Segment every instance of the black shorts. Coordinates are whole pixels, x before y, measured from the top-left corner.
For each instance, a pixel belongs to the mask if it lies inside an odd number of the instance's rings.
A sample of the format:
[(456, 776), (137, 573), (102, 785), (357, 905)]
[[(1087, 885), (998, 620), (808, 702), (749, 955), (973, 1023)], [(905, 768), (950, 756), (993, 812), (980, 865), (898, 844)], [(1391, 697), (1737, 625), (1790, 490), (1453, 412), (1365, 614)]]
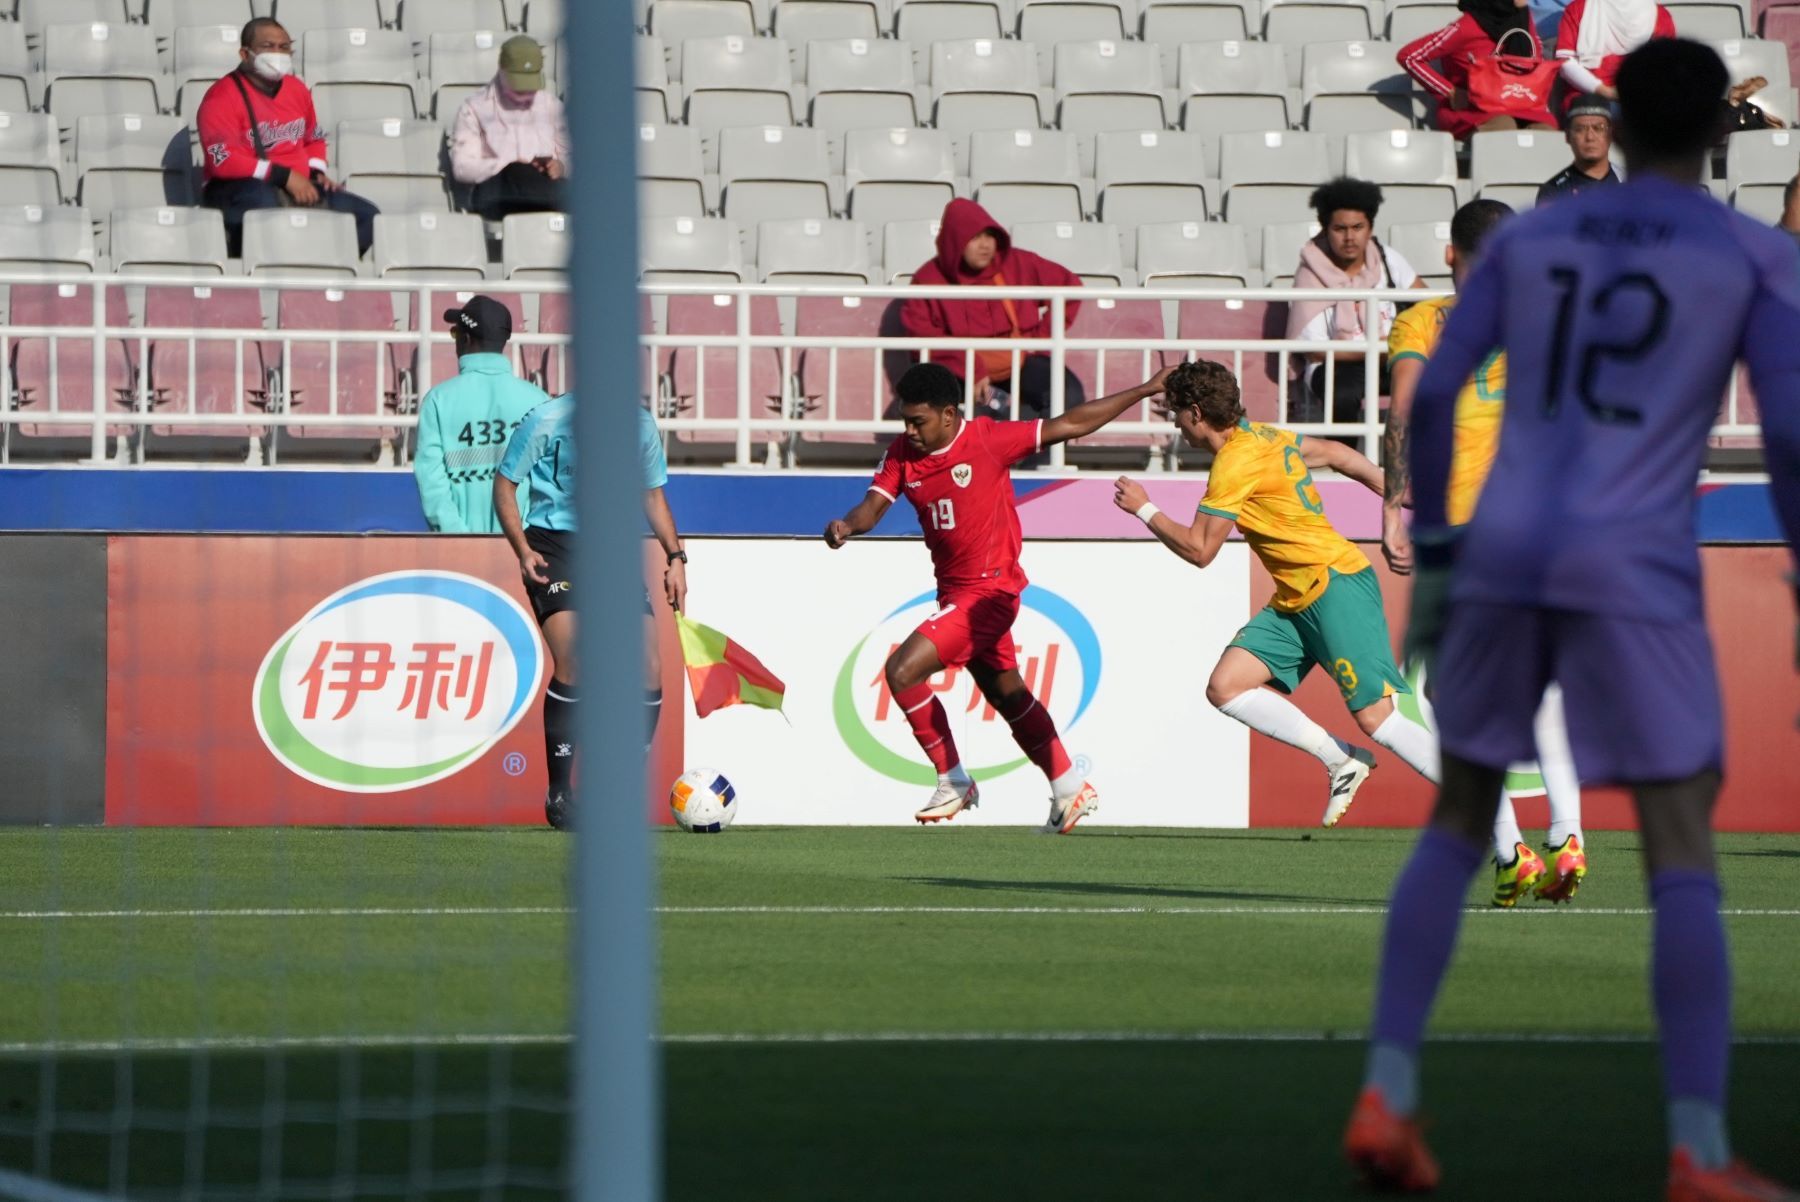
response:
[(527, 544), (546, 560), (548, 582), (542, 584), (527, 578), (525, 587), (537, 619), (541, 624), (554, 614), (577, 609), (573, 595), (574, 563), (574, 533), (527, 526), (525, 532)]
[[(548, 564), (546, 572), (550, 582), (543, 584), (527, 579), (524, 586), (540, 625), (555, 613), (577, 610), (573, 595), (575, 533), (527, 526), (525, 532), (528, 545), (544, 557)], [(644, 613), (651, 616), (654, 612), (649, 592), (644, 590)]]

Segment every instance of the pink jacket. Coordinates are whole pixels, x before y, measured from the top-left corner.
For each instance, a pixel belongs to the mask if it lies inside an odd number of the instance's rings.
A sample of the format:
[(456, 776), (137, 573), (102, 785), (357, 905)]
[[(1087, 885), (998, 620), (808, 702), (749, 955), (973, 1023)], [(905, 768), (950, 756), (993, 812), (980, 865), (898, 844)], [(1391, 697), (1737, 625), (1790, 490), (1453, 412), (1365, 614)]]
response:
[(570, 154), (570, 140), (562, 102), (547, 89), (536, 92), (530, 109), (507, 109), (501, 102), (498, 83), (491, 81), (485, 88), (467, 98), (457, 113), (449, 151), (454, 180), (471, 186), (485, 181), (513, 162), (551, 156), (567, 165)]

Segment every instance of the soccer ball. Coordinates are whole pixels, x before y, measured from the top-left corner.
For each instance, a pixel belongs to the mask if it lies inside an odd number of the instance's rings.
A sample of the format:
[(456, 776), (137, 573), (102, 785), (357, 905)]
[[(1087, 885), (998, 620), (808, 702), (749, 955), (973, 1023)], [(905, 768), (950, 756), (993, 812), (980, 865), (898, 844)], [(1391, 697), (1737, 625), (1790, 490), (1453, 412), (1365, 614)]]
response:
[(720, 833), (730, 826), (736, 814), (736, 796), (734, 787), (720, 772), (707, 768), (690, 769), (675, 781), (670, 792), (670, 806), (675, 822), (684, 829), (694, 833)]

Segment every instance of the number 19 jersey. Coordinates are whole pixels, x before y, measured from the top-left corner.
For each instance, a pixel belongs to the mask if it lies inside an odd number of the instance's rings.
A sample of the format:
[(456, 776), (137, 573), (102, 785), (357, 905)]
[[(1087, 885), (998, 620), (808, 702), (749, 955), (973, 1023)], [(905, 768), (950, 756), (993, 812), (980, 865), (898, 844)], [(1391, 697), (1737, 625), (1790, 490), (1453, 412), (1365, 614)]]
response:
[[(1743, 357), (1760, 383), (1800, 366), (1800, 259), (1789, 236), (1741, 216), (1697, 190), (1647, 174), (1618, 187), (1592, 190), (1521, 216), (1497, 229), (1461, 293), (1421, 382), (1414, 420), (1414, 492), (1420, 531), (1443, 530), (1449, 467), (1449, 404), (1475, 367), (1497, 346), (1506, 351), (1509, 376), (1497, 456), (1473, 518), (1462, 537), (1452, 592), (1454, 599), (1598, 613), (1654, 621), (1687, 622), (1702, 616), (1695, 524), (1696, 485), (1710, 431), (1736, 361)], [(1793, 405), (1793, 396), (1764, 395), (1763, 408)]]
[(1021, 593), (1028, 582), (1019, 563), (1022, 537), (1010, 474), (1010, 466), (1041, 448), (1041, 421), (999, 421), (984, 418), (964, 421), (949, 445), (935, 452), (917, 451), (903, 434), (890, 446), (869, 487), (892, 502), (904, 496), (916, 509), (941, 594), (974, 586)]

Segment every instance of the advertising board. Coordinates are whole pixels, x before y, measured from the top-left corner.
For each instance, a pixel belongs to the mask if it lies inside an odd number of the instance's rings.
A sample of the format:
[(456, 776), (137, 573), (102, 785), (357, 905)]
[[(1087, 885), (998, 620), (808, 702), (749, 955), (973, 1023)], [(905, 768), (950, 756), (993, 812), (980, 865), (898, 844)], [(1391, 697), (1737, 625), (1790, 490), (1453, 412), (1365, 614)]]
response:
[[(819, 541), (703, 540), (696, 544), (690, 571), (692, 616), (726, 631), (787, 683), (786, 721), (767, 711), (738, 706), (698, 720), (687, 707), (685, 762), (726, 771), (739, 790), (739, 823), (909, 824), (936, 780), (885, 684), (883, 662), (937, 605), (928, 557), (919, 543), (868, 541), (833, 552)], [(1027, 545), (1023, 561), (1031, 579), (1014, 632), (1020, 672), (1057, 722), (1065, 746), (1101, 790), (1106, 824), (1241, 826), (1247, 821), (1247, 737), (1242, 727), (1214, 712), (1203, 700), (1205, 675), (1245, 615), (1249, 552), (1232, 545), (1203, 573), (1153, 546), (1038, 541)], [(933, 680), (949, 713), (963, 763), (982, 785), (979, 810), (956, 819), (957, 824), (1028, 825), (1044, 821), (1049, 791), (1041, 773), (1024, 758), (1004, 721), (980, 696), (967, 669), (950, 669)]]

